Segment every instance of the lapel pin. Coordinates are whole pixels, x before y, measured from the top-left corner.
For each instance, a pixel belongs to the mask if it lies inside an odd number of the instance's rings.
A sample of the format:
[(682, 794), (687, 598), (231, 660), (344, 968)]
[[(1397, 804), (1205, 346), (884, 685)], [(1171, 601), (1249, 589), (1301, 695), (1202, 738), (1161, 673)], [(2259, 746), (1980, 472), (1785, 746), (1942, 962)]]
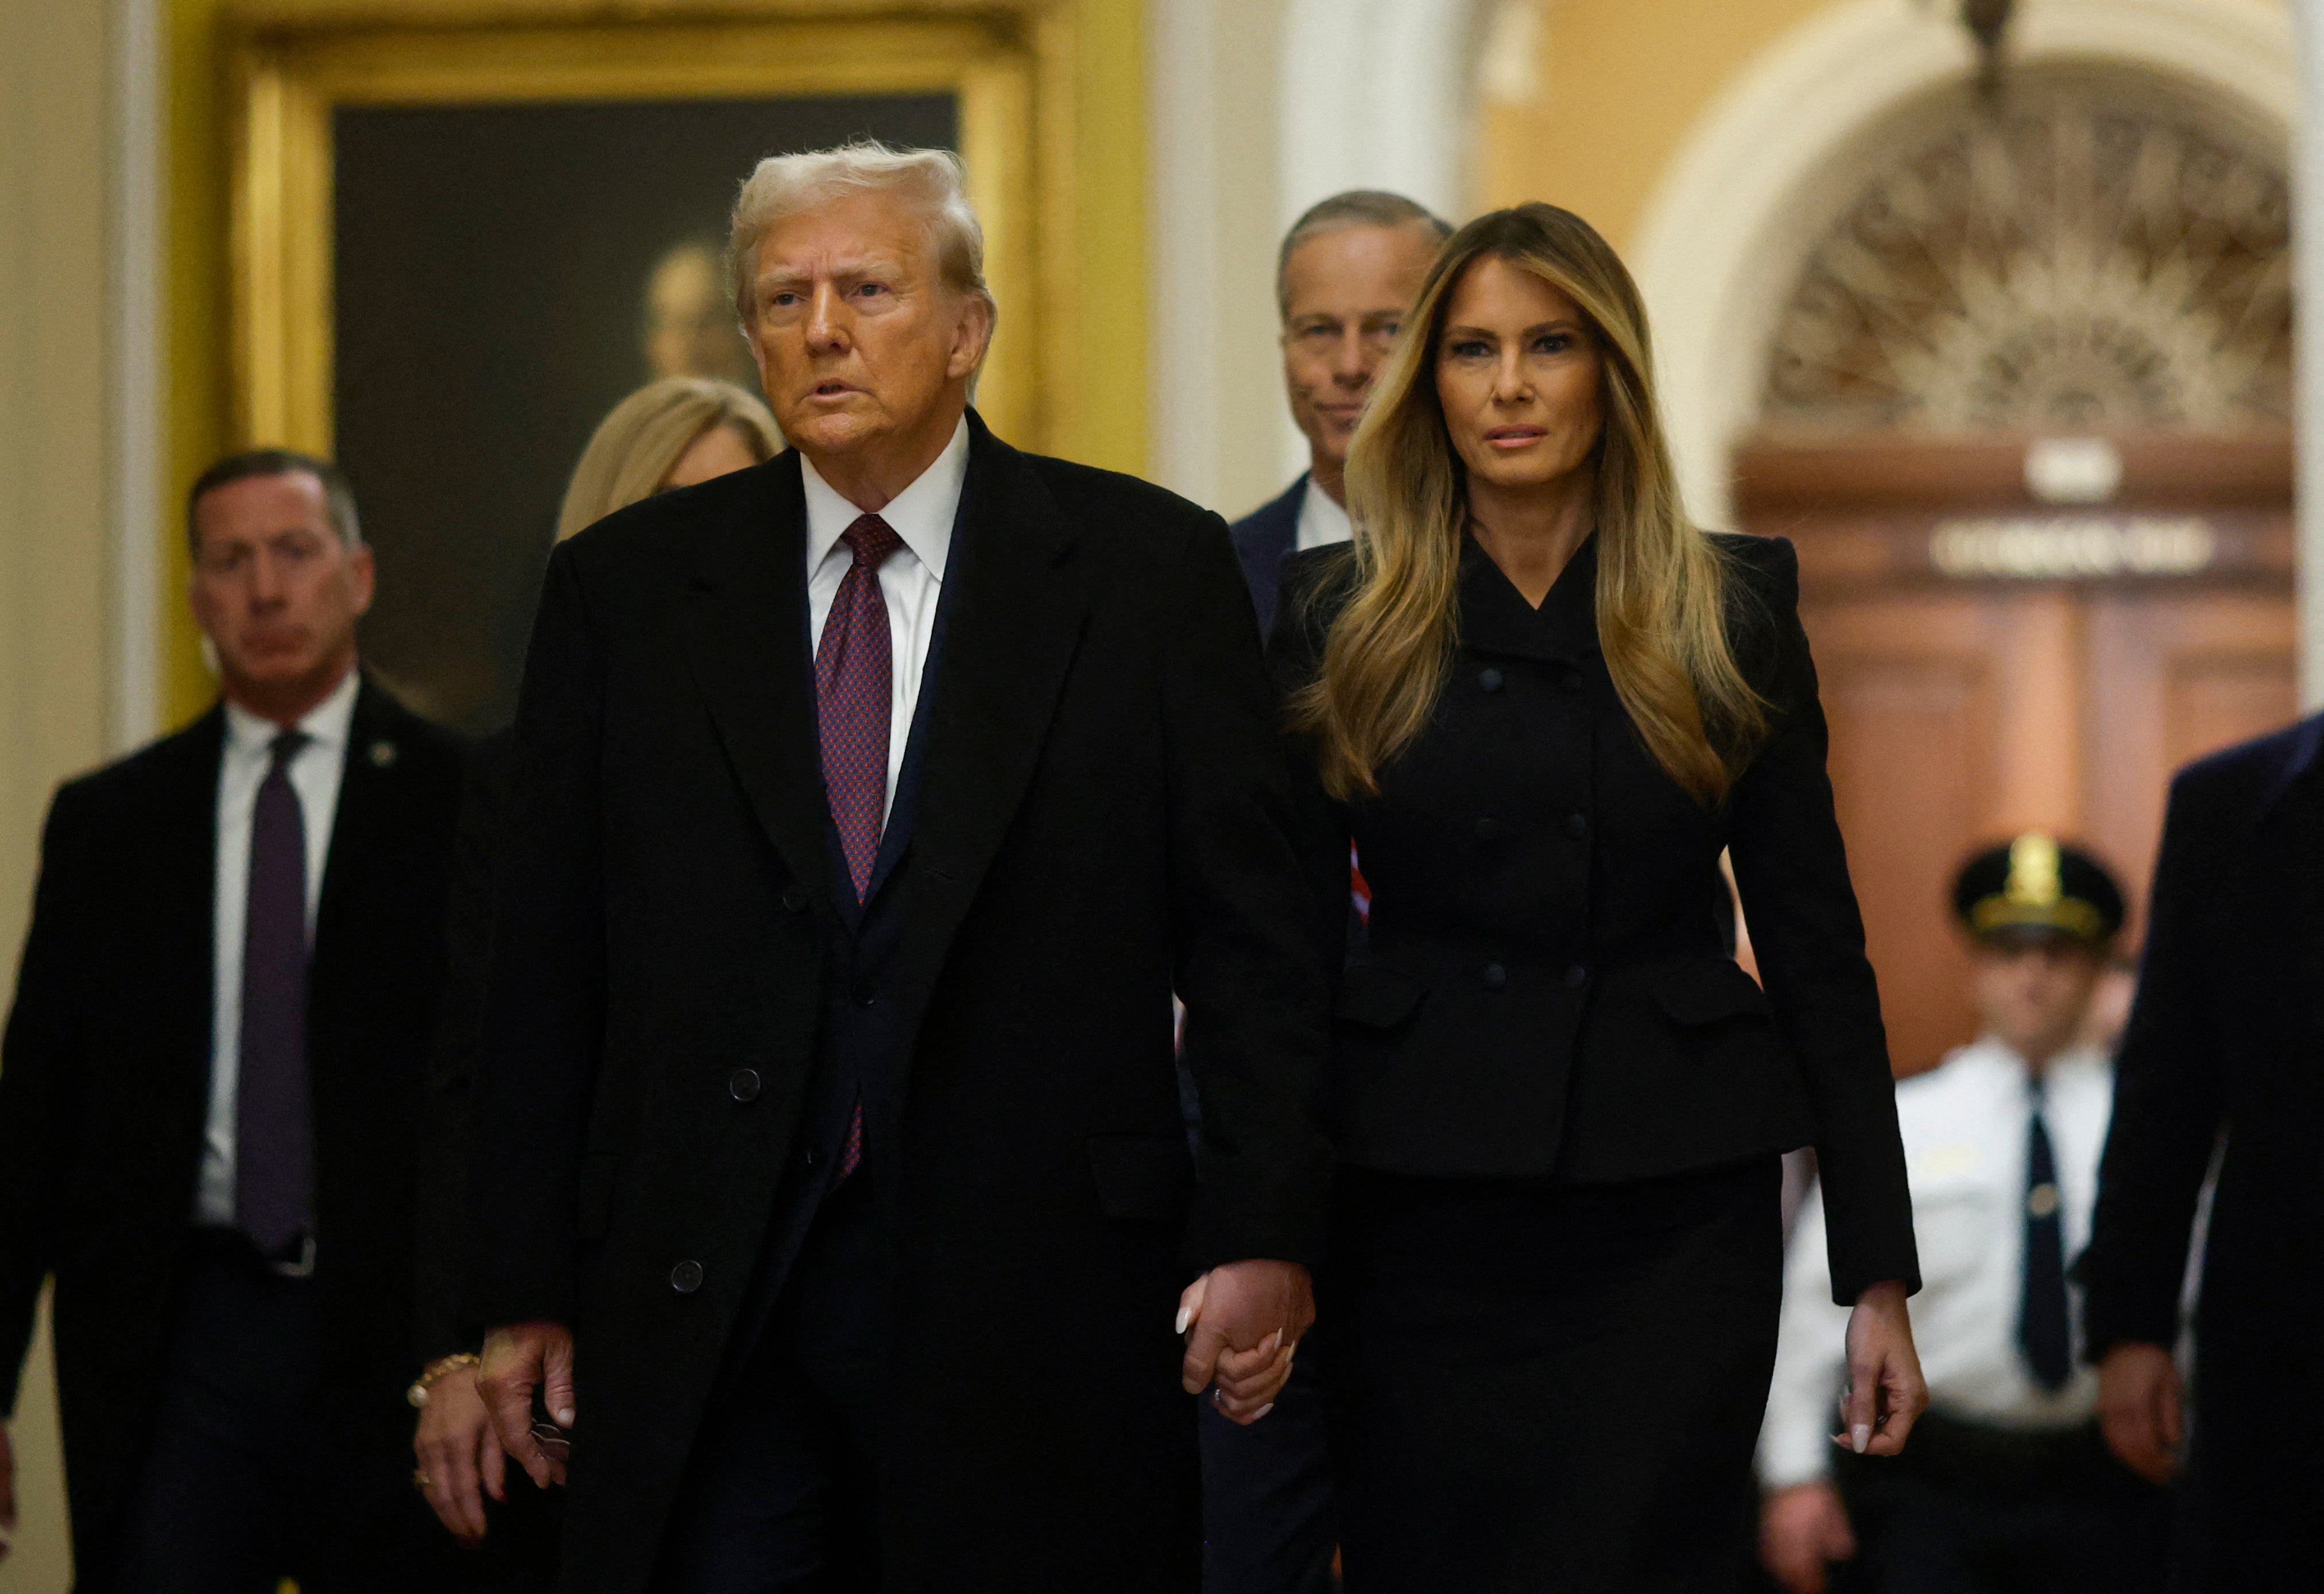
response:
[(386, 740), (379, 740), (371, 745), (368, 755), (371, 762), (375, 768), (385, 769), (395, 762), (398, 753), (395, 744)]

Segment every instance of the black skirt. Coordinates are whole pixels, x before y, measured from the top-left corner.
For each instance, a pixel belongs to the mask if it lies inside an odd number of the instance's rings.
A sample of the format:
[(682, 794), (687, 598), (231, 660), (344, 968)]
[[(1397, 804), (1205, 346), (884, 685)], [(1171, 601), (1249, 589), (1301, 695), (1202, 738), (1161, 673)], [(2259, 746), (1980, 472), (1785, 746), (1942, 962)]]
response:
[(1333, 1359), (1326, 1402), (1350, 1594), (1508, 1590), (1580, 1594), (1731, 1589), (1751, 1527), (1751, 1464), (1775, 1358), (1781, 1290), (1780, 1160), (1771, 1156), (1717, 1170), (1618, 1184), (1433, 1178), (1341, 1170), (1318, 1319)]

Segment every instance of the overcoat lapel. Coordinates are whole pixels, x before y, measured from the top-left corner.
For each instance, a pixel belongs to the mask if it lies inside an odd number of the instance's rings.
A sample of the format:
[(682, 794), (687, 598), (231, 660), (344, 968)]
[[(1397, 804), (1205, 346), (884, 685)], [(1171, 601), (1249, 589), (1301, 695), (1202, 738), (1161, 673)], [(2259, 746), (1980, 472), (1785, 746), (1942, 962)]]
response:
[(947, 582), (959, 584), (948, 607), (942, 674), (936, 683), (911, 842), (913, 873), (901, 942), (897, 988), (904, 1026), (905, 1055), (910, 1055), (920, 1015), (956, 933), (1028, 788), (1082, 631), (1088, 598), (1074, 563), (1075, 532), (1025, 457), (996, 439), (972, 412), (972, 448)]
[(828, 913), (824, 831), (825, 811), (806, 630), (806, 510), (798, 456), (789, 451), (756, 468), (754, 488), (730, 520), (702, 530), (684, 640), (694, 677), (709, 707), (726, 756), (762, 827), (790, 872)]

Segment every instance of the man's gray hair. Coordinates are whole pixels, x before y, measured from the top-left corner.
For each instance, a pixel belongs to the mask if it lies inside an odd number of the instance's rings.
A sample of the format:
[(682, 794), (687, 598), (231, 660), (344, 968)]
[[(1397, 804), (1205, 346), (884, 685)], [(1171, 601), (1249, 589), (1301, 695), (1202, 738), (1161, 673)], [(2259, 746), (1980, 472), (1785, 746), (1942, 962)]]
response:
[(1279, 315), (1287, 317), (1289, 303), (1288, 264), (1299, 245), (1326, 233), (1362, 226), (1387, 228), (1418, 226), (1428, 233), (1433, 243), (1441, 245), (1454, 231), (1451, 225), (1417, 202), (1389, 191), (1357, 189), (1342, 192), (1321, 200), (1301, 215), (1284, 237), (1277, 257), (1277, 285)]
[(770, 157), (761, 161), (742, 187), (732, 212), (728, 255), (736, 309), (746, 327), (753, 318), (758, 249), (766, 234), (780, 221), (857, 192), (877, 191), (899, 194), (922, 208), (943, 281), (953, 290), (982, 299), (997, 318), (997, 306), (982, 274), (984, 240), (981, 225), (968, 199), (965, 168), (957, 154), (939, 149), (898, 149), (874, 140), (859, 139), (835, 148)]
[(311, 455), (281, 448), (259, 448), (225, 456), (205, 469), (189, 490), (186, 503), (186, 532), (189, 549), (198, 563), (200, 556), (200, 534), (197, 517), (199, 502), (210, 493), (238, 481), (301, 474), (314, 477), (324, 491), (327, 518), (339, 542), (351, 551), (364, 545), (354, 493), (346, 476), (331, 462)]

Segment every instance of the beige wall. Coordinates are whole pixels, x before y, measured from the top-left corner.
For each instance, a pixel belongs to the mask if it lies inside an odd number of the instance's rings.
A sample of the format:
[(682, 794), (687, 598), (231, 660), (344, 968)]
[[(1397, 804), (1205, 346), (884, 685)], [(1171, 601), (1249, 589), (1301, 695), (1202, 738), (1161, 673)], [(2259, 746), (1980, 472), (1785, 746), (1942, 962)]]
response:
[[(0, 0), (0, 948), (13, 972), (36, 869), (38, 825), (58, 779), (97, 762), (104, 754), (107, 575), (104, 461), (107, 105), (106, 7), (91, 0)], [(22, 1521), (12, 1554), (0, 1566), (0, 1591), (61, 1590), (67, 1576), (51, 1399), (44, 1350), (29, 1374), (15, 1424)]]

